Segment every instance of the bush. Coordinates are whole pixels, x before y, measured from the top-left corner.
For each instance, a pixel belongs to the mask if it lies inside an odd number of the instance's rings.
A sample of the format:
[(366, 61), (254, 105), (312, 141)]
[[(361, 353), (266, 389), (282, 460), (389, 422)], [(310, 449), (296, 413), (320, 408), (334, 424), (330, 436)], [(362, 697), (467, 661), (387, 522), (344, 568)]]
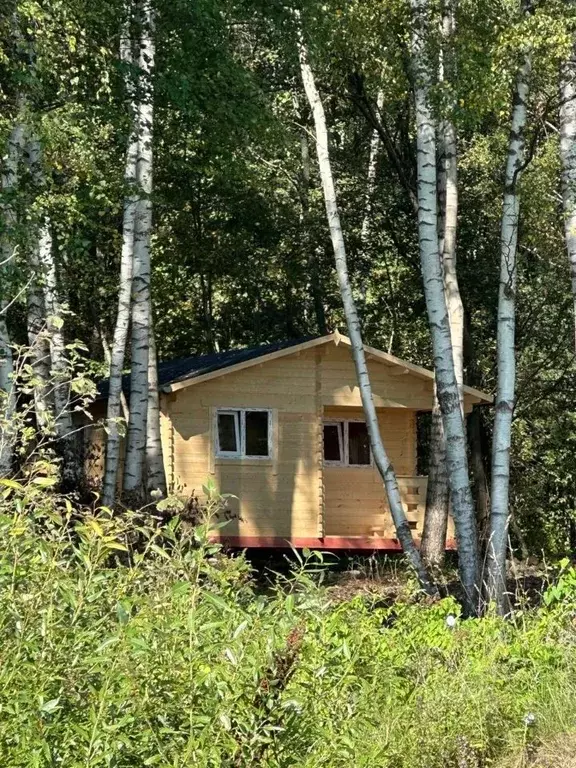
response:
[(0, 764), (8, 768), (178, 766), (268, 766), (421, 768), (482, 766), (548, 733), (572, 730), (576, 649), (571, 629), (575, 611), (567, 604), (522, 615), (512, 624), (494, 617), (461, 621), (457, 604), (451, 598), (434, 604), (416, 601), (382, 609), (358, 597), (334, 606), (316, 578), (321, 558), (310, 553), (289, 578), (280, 580), (273, 592), (259, 594), (244, 557), (227, 557), (206, 540), (207, 524), (191, 531), (178, 521), (152, 523), (134, 515), (121, 520), (106, 512), (79, 515), (64, 499), (34, 505), (20, 489), (6, 487), (0, 526), (0, 606)]

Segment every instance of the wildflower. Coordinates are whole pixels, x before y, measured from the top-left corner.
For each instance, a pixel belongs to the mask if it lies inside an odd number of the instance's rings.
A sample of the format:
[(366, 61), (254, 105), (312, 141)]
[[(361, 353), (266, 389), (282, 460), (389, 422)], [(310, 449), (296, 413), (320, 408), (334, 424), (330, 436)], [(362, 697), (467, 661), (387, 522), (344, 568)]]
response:
[(535, 724), (536, 719), (535, 715), (532, 713), (528, 713), (524, 716), (523, 720), (525, 727), (529, 727)]
[(452, 614), (449, 614), (446, 618), (446, 626), (451, 629), (452, 629), (456, 626), (457, 620), (456, 616)]

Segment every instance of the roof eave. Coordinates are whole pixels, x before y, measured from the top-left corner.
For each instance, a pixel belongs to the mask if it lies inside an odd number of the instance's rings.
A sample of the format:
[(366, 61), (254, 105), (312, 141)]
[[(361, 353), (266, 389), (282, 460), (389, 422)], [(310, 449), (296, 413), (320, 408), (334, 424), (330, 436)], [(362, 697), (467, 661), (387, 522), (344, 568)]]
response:
[(304, 351), (318, 346), (327, 344), (331, 342), (336, 343), (336, 334), (333, 333), (291, 346), (287, 347), (225, 367), (196, 376), (191, 377), (163, 385), (160, 391), (170, 394), (193, 385), (211, 380), (221, 376), (240, 371), (254, 366), (263, 364), (272, 360)]
[[(160, 388), (162, 392), (170, 394), (193, 385), (201, 383), (252, 367), (264, 364), (272, 360), (298, 353), (315, 347), (333, 343), (337, 346), (343, 344), (351, 348), (352, 344), (349, 338), (336, 331), (333, 333), (292, 346), (283, 348), (236, 364), (224, 367), (202, 374), (166, 384)], [(383, 351), (364, 345), (365, 354), (387, 365), (403, 368), (408, 373), (430, 381), (434, 381), (434, 372), (422, 367), (403, 360)], [(470, 386), (464, 385), (464, 393), (474, 400), (474, 404), (491, 405), (494, 397)]]

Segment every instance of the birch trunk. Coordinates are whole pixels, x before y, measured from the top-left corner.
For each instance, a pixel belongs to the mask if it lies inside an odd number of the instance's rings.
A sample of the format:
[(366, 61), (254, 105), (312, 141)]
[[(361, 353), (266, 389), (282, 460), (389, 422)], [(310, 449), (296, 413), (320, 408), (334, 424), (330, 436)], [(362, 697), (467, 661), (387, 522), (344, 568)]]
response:
[[(373, 208), (373, 201), (376, 185), (376, 178), (378, 163), (378, 157), (380, 146), (380, 138), (378, 130), (374, 129), (371, 136), (369, 154), (364, 212), (361, 229), (360, 238), (362, 248), (365, 249), (367, 245), (371, 227)], [(379, 115), (383, 107), (384, 99), (384, 93), (381, 88), (378, 92), (376, 104)]]
[[(376, 179), (378, 164), (378, 158), (380, 147), (380, 136), (378, 131), (374, 129), (371, 136), (368, 163), (366, 182), (366, 189), (364, 211), (360, 234), (360, 248), (362, 260), (366, 261), (368, 257), (367, 253), (373, 214), (373, 203), (376, 184)], [(365, 311), (367, 288), (367, 279), (362, 281), (360, 291), (360, 300), (362, 307), (362, 315)], [(384, 93), (382, 89), (378, 91), (376, 104), (378, 116), (381, 113), (384, 101)]]
[(430, 447), (430, 457), (425, 511), (421, 545), (421, 551), (424, 561), (434, 568), (439, 568), (444, 562), (449, 510), (449, 490), (446, 459), (446, 447), (441, 412), (435, 385), (433, 409), (431, 416)]
[(317, 331), (321, 336), (328, 333), (318, 265), (322, 249), (318, 247), (314, 248), (309, 235), (310, 223), (310, 196), (311, 174), (309, 145), (307, 132), (303, 132), (300, 139), (301, 161), (302, 170), (299, 188), (301, 205), (300, 228), (305, 260), (307, 261), (310, 281), (310, 292), (312, 299)]
[(149, 364), (148, 386), (149, 385), (147, 422), (146, 456), (147, 474), (147, 491), (150, 496), (166, 496), (167, 491), (161, 437), (159, 399), (158, 374), (156, 348), (152, 316), (150, 308)]
[(303, 84), (313, 115), (316, 134), (316, 148), (328, 222), (335, 258), (336, 269), (343, 303), (361, 397), (374, 460), (385, 485), (388, 501), (398, 538), (424, 589), (432, 594), (437, 592), (430, 580), (414, 542), (411, 530), (405, 515), (395, 473), (387, 454), (381, 438), (376, 411), (373, 400), (358, 316), (349, 279), (346, 253), (329, 157), (328, 138), (324, 109), (308, 59), (307, 49), (300, 32), (299, 39), (299, 57)]
[[(439, 123), (438, 214), (439, 248), (442, 261), (442, 267), (452, 346), (452, 353), (462, 413), (464, 419), (463, 399), (464, 357), (463, 347), (464, 331), (464, 311), (459, 289), (456, 267), (456, 245), (458, 202), (457, 167), (457, 148), (455, 127), (450, 117), (446, 117)], [(437, 566), (441, 565), (444, 559), (450, 499), (446, 466), (446, 449), (441, 411), (435, 387), (430, 452), (431, 457), (427, 491), (426, 508), (422, 541), (422, 553), (425, 560)], [(441, 34), (443, 47), (440, 53), (440, 81), (445, 80), (445, 70), (452, 62), (451, 46), (453, 41), (455, 21), (453, 5), (447, 2), (443, 13)]]
[(14, 364), (11, 339), (6, 316), (10, 300), (7, 294), (8, 276), (12, 269), (16, 251), (13, 235), (13, 230), (16, 223), (16, 215), (11, 197), (15, 194), (18, 185), (19, 167), (24, 141), (24, 129), (22, 123), (17, 123), (11, 132), (7, 144), (7, 150), (3, 160), (3, 169), (1, 179), (1, 190), (6, 199), (2, 206), (2, 214), (4, 234), (0, 241), (0, 477), (7, 477), (11, 472), (13, 461), (13, 449), (16, 436), (12, 425), (12, 421), (16, 406), (16, 398), (13, 379), (14, 373)]
[[(54, 394), (51, 388), (51, 362), (49, 333), (46, 320), (47, 316), (43, 286), (44, 277), (42, 251), (50, 241), (50, 234), (46, 230), (45, 223), (41, 223), (39, 231), (34, 234), (29, 250), (28, 258), (31, 274), (27, 297), (27, 328), (29, 349), (34, 375), (33, 389), (36, 421), (40, 430), (52, 430), (54, 426), (55, 409)], [(25, 149), (25, 158), (31, 178), (38, 180), (41, 146), (37, 139), (28, 140)]]
[[(132, 127), (127, 148), (124, 178), (126, 186), (123, 214), (123, 232), (117, 314), (110, 355), (109, 378), (109, 390), (107, 406), (106, 431), (107, 435), (105, 467), (102, 491), (102, 503), (109, 507), (114, 504), (118, 482), (121, 436), (125, 426), (121, 419), (127, 420), (128, 408), (123, 406), (122, 375), (130, 323), (134, 246), (134, 236), (136, 212), (138, 197), (136, 193), (136, 171), (139, 135), (137, 110), (130, 73), (127, 73), (127, 92), (131, 95)], [(121, 40), (120, 57), (125, 64), (129, 65), (133, 64), (129, 24), (126, 24)]]
[(519, 213), (518, 180), (524, 163), (528, 89), (531, 66), (530, 56), (526, 55), (517, 75), (514, 93), (506, 167), (500, 243), (501, 253), (498, 306), (497, 359), (498, 373), (493, 438), (490, 534), (488, 546), (487, 569), (487, 599), (494, 601), (499, 612), (504, 614), (507, 610), (506, 583), (506, 556), (508, 536), (511, 429), (515, 398), (515, 299), (517, 280), (516, 257)]
[(441, 411), (446, 445), (447, 468), (459, 555), (459, 571), (466, 598), (466, 610), (471, 613), (477, 613), (478, 597), (478, 560), (474, 508), (469, 479), (464, 423), (461, 409), (458, 383), (455, 371), (449, 318), (444, 287), (444, 278), (439, 249), (438, 229), (435, 127), (429, 101), (431, 69), (426, 50), (428, 0), (410, 0), (415, 23), (412, 44), (415, 82), (417, 145), (418, 215), (419, 248), (426, 304), (432, 339), (438, 399)]
[[(81, 470), (76, 442), (72, 434), (74, 430), (70, 405), (70, 364), (67, 358), (65, 341), (62, 329), (64, 322), (64, 311), (58, 295), (57, 277), (50, 221), (46, 216), (42, 216), (38, 226), (37, 237), (33, 246), (34, 253), (32, 258), (37, 272), (37, 284), (34, 290), (41, 292), (43, 320), (47, 338), (49, 351), (47, 363), (49, 367), (49, 379), (45, 387), (51, 387), (50, 395), (54, 411), (54, 423), (58, 439), (57, 448), (62, 460), (61, 480), (65, 488), (75, 488), (80, 480)], [(44, 186), (44, 176), (42, 166), (42, 149), (40, 139), (34, 135), (29, 138), (27, 148), (27, 157), (31, 175), (38, 190)]]
[(562, 191), (565, 239), (569, 261), (574, 307), (575, 336), (574, 341), (576, 350), (576, 42), (569, 58), (562, 64), (560, 82), (560, 156), (562, 168)]
[(153, 126), (153, 95), (151, 78), (154, 67), (153, 13), (150, 0), (141, 0), (141, 33), (139, 63), (140, 91), (138, 109), (139, 140), (137, 162), (137, 184), (139, 192), (135, 222), (132, 291), (132, 313), (130, 408), (124, 476), (124, 491), (141, 494), (143, 486), (146, 446), (149, 388), (148, 384), (150, 321), (150, 242), (152, 223), (152, 204), (151, 200), (153, 163), (152, 136)]
[(62, 329), (64, 321), (62, 308), (58, 296), (56, 268), (49, 220), (45, 219), (42, 223), (40, 232), (38, 252), (43, 283), (44, 305), (49, 342), (51, 366), (50, 372), (55, 414), (55, 424), (58, 437), (58, 451), (62, 459), (61, 481), (65, 489), (74, 489), (82, 478), (76, 441), (72, 434), (74, 430), (70, 405), (70, 364), (66, 356), (66, 347)]

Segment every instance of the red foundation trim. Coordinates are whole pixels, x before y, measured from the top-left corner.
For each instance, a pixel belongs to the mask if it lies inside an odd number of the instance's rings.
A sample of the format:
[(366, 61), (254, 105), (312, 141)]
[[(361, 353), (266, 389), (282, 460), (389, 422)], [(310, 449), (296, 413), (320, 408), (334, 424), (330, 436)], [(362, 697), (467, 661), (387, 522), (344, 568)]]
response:
[[(291, 546), (297, 549), (307, 548), (312, 549), (339, 550), (402, 551), (401, 545), (397, 539), (368, 536), (326, 536), (322, 538), (306, 537), (299, 537), (287, 538), (272, 536), (230, 536), (215, 534), (210, 537), (212, 541), (219, 542), (228, 547), (244, 549), (257, 548), (272, 548), (287, 549)], [(456, 544), (454, 540), (447, 540), (446, 550), (456, 550)]]

